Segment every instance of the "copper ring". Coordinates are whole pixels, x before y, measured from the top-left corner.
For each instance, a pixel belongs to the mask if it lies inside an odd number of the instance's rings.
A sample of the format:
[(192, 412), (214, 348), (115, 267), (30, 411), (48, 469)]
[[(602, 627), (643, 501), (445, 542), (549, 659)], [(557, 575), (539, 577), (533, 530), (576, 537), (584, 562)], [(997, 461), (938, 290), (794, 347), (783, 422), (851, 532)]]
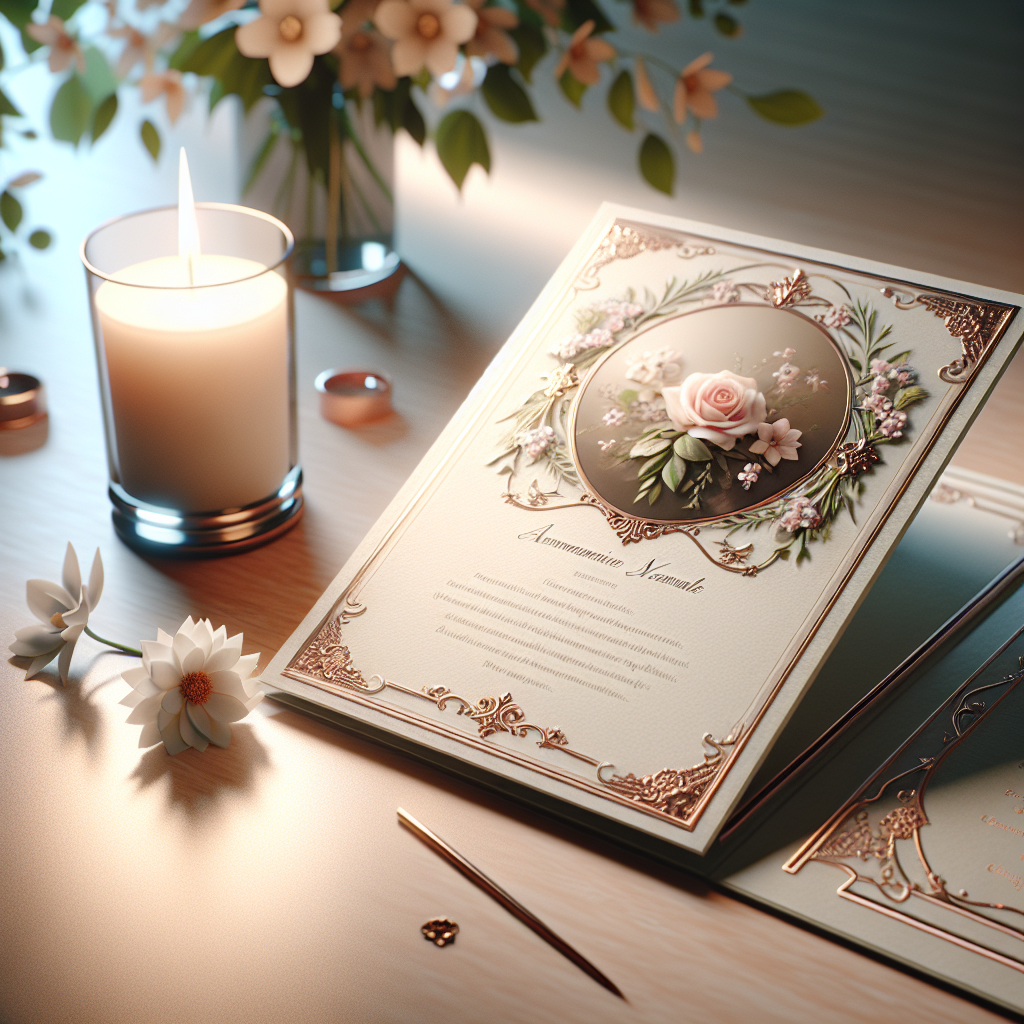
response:
[(385, 418), (392, 413), (391, 395), (392, 389), (389, 379), (374, 371), (328, 369), (318, 375), (314, 384), (320, 396), (320, 412), (324, 418), (345, 427), (355, 427)]
[(0, 367), (0, 430), (12, 430), (27, 427), (43, 419), (47, 414), (45, 389), (40, 379), (28, 374), (10, 371)]

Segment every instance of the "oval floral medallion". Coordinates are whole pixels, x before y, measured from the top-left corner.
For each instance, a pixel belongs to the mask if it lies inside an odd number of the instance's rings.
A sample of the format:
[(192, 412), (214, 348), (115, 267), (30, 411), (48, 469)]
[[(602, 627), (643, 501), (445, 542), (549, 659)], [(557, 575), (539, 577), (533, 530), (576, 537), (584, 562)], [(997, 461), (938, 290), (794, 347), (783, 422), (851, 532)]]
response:
[(711, 520), (753, 509), (791, 491), (831, 456), (848, 432), (853, 385), (847, 361), (826, 330), (800, 312), (760, 305), (736, 303), (699, 310), (661, 323), (606, 354), (593, 368), (576, 395), (570, 429), (573, 459), (586, 486), (606, 504), (628, 515), (658, 522), (695, 522)]

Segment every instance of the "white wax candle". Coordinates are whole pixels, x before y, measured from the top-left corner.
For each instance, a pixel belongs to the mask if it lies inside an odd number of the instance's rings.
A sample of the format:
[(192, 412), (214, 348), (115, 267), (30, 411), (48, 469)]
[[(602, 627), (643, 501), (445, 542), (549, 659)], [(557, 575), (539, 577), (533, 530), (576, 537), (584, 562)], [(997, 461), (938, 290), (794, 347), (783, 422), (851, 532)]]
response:
[(189, 264), (178, 256), (153, 259), (126, 268), (98, 288), (95, 297), (106, 355), (120, 483), (130, 495), (154, 504), (190, 512), (213, 511), (242, 506), (271, 496), (289, 470), (289, 393), (287, 284), (281, 276), (252, 261), (235, 257), (204, 255), (191, 262), (195, 285), (217, 285), (189, 289)]

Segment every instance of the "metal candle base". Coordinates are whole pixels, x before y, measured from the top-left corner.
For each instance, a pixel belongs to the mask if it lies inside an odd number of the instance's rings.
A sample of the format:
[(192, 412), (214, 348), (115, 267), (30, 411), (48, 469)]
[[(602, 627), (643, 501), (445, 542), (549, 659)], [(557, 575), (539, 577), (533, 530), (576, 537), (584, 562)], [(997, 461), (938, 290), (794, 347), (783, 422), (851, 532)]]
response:
[(113, 504), (112, 521), (117, 534), (129, 547), (146, 555), (169, 558), (192, 558), (217, 557), (243, 552), (272, 541), (295, 525), (301, 516), (303, 508), (301, 467), (296, 466), (288, 473), (280, 489), (268, 498), (241, 508), (202, 513), (186, 513), (145, 503), (129, 495), (117, 483), (111, 483), (108, 493)]

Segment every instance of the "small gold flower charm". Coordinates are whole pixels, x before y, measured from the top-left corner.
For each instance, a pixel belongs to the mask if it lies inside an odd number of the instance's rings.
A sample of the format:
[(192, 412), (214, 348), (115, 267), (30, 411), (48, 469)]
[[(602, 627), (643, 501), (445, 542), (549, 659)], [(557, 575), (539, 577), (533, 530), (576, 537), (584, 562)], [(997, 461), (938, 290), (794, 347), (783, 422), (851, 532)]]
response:
[(454, 942), (455, 938), (459, 931), (459, 925), (447, 918), (437, 918), (429, 921), (421, 927), (421, 931), (425, 938), (439, 947), (443, 947)]

